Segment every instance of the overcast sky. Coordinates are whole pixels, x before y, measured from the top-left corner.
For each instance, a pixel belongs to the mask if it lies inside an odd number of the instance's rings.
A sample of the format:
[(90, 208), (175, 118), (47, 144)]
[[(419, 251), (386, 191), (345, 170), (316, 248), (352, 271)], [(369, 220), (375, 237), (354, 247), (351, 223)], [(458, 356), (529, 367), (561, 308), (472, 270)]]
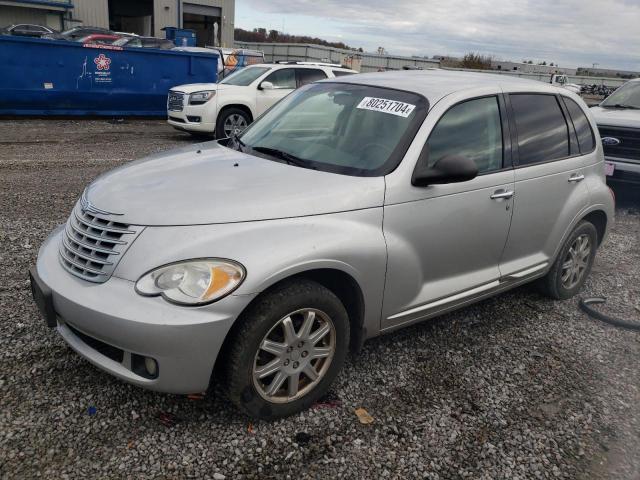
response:
[(472, 51), (492, 55), (498, 59), (520, 61), (528, 59), (558, 63), (566, 67), (589, 66), (598, 62), (601, 68), (616, 68), (640, 71), (640, 0), (236, 0), (236, 27), (247, 29), (262, 27), (284, 31), (288, 33), (321, 37), (330, 41), (341, 41), (353, 47), (361, 47), (368, 51), (375, 51), (381, 45), (390, 53), (405, 55), (460, 55)]

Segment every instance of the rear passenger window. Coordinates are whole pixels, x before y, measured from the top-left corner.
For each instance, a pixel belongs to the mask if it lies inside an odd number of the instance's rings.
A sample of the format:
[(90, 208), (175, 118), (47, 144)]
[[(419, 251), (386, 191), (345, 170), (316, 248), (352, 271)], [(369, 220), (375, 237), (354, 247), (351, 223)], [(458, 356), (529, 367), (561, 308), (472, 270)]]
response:
[(448, 155), (462, 155), (474, 160), (480, 173), (501, 169), (503, 158), (502, 127), (498, 102), (496, 97), (487, 97), (468, 101), (454, 106), (443, 115), (434, 128), (427, 142), (429, 166), (433, 166), (439, 160)]
[(274, 88), (281, 89), (296, 89), (296, 75), (294, 69), (289, 68), (285, 69), (276, 70), (267, 77), (265, 81), (271, 82), (274, 86)]
[(301, 87), (307, 84), (312, 83), (319, 80), (326, 79), (327, 75), (322, 70), (318, 69), (297, 69), (298, 83), (298, 87)]
[(332, 70), (332, 74), (333, 73), (335, 77), (339, 77), (353, 74), (352, 72), (337, 70)]
[(525, 165), (549, 161), (569, 157), (569, 130), (563, 113), (556, 97), (551, 95), (537, 94), (509, 94), (515, 118), (518, 141), (519, 165)]
[(573, 100), (563, 96), (563, 100), (568, 110), (576, 132), (581, 153), (584, 154), (591, 152), (595, 149), (595, 138), (589, 122), (582, 108)]

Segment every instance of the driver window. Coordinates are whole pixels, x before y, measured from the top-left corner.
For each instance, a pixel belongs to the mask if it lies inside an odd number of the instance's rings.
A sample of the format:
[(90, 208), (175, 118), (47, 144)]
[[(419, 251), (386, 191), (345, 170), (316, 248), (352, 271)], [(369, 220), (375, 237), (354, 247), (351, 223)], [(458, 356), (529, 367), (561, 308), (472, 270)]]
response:
[(271, 82), (274, 86), (274, 88), (285, 89), (296, 89), (296, 81), (295, 70), (291, 68), (283, 69), (277, 70), (270, 74), (264, 81)]
[(439, 160), (448, 155), (462, 155), (474, 160), (478, 168), (479, 173), (483, 173), (502, 169), (503, 155), (502, 128), (499, 107), (497, 97), (486, 97), (464, 102), (454, 106), (443, 115), (431, 133), (426, 146), (428, 150), (428, 164), (431, 168)]

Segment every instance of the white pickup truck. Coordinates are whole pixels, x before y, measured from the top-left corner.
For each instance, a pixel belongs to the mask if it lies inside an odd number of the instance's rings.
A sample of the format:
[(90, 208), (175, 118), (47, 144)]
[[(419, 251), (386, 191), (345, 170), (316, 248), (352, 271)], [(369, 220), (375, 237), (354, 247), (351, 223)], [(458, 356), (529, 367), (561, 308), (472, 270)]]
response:
[(550, 82), (552, 85), (564, 88), (569, 90), (579, 95), (581, 91), (581, 86), (573, 83), (569, 83), (567, 76), (562, 74), (553, 74), (551, 77)]
[(599, 129), (605, 155), (605, 172), (610, 182), (634, 184), (640, 188), (640, 79), (634, 79), (624, 84), (598, 106), (591, 109)]

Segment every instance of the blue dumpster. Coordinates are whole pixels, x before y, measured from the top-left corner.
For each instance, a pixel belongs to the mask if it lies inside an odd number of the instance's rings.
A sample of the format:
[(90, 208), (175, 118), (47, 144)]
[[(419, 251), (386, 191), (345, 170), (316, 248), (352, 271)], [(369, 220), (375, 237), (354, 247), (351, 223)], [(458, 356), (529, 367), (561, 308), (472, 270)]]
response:
[(166, 116), (166, 100), (169, 89), (174, 86), (189, 83), (208, 83), (217, 81), (218, 55), (202, 53), (167, 50), (118, 47), (107, 45), (85, 45), (75, 42), (0, 35), (0, 115), (93, 115), (116, 116)]
[(165, 27), (160, 30), (165, 31), (165, 35), (166, 39), (171, 40), (176, 46), (183, 47), (195, 47), (197, 43), (196, 38), (196, 32), (193, 30), (174, 27)]

